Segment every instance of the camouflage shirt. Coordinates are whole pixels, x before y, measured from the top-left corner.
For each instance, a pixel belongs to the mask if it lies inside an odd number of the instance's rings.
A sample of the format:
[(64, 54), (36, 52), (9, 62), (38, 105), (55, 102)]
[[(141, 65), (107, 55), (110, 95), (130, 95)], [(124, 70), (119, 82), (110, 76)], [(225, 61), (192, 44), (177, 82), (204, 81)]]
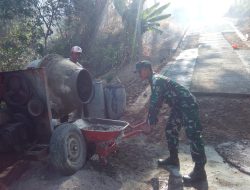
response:
[(162, 75), (157, 74), (153, 74), (149, 81), (150, 81), (151, 89), (150, 106), (149, 104), (148, 121), (150, 125), (152, 125), (157, 123), (157, 116), (161, 107), (163, 103), (167, 103), (171, 108), (176, 110), (177, 111), (184, 112), (196, 107), (197, 107), (196, 99), (195, 98), (190, 92), (190, 91), (176, 82)]

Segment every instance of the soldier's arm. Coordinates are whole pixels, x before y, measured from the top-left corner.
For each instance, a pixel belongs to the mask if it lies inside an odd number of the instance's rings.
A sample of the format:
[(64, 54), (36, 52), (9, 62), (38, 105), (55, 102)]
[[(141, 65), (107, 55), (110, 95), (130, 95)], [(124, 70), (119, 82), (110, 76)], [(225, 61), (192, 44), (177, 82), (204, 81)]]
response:
[(148, 122), (150, 125), (154, 125), (156, 124), (158, 120), (157, 117), (161, 107), (162, 107), (163, 102), (164, 98), (164, 92), (163, 85), (159, 82), (157, 82), (154, 86), (153, 84), (152, 93), (150, 99), (149, 109), (148, 114)]

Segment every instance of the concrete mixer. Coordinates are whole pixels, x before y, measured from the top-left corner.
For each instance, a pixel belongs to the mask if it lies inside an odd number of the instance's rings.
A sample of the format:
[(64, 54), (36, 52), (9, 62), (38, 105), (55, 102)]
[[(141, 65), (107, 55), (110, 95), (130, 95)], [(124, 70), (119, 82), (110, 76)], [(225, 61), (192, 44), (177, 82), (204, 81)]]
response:
[(85, 69), (78, 66), (69, 60), (55, 54), (50, 54), (34, 64), (30, 64), (25, 70), (21, 70), (8, 72), (0, 72), (0, 97), (1, 101), (0, 108), (0, 154), (6, 154), (12, 152), (16, 152), (24, 157), (34, 158), (37, 159), (46, 153), (49, 153), (50, 159), (53, 165), (64, 174), (72, 174), (84, 165), (87, 154), (87, 150), (85, 140), (78, 126), (72, 122), (61, 123), (55, 124), (53, 119), (58, 119), (70, 113), (89, 101), (92, 95), (92, 81), (90, 73)]
[[(0, 164), (4, 154), (13, 152), (18, 153), (17, 157), (24, 159), (25, 158), (38, 160), (49, 156), (49, 160), (55, 168), (65, 175), (71, 175), (84, 166), (88, 158), (95, 154), (103, 164), (107, 164), (107, 157), (117, 151), (118, 144), (127, 139), (145, 132), (148, 130), (143, 123), (135, 126), (130, 126), (128, 122), (124, 121), (95, 118), (75, 118), (75, 120), (62, 123), (55, 124), (53, 119), (58, 119), (66, 115), (79, 108), (83, 103), (87, 103), (91, 98), (93, 93), (91, 76), (87, 70), (74, 64), (73, 62), (58, 55), (52, 55), (45, 56), (42, 60), (33, 62), (24, 70), (5, 72), (0, 72), (0, 98), (1, 102), (0, 107)], [(0, 185), (1, 183), (1, 177), (4, 172), (0, 173)]]
[(66, 59), (59, 55), (53, 54), (48, 55), (41, 60), (35, 63), (37, 65), (31, 64), (26, 68), (45, 68), (47, 79), (50, 105), (52, 112), (53, 118), (60, 118), (66, 115), (79, 108), (83, 104), (81, 103), (86, 103), (90, 100), (93, 93), (92, 88), (92, 80), (89, 72), (85, 69), (72, 62), (68, 59)]

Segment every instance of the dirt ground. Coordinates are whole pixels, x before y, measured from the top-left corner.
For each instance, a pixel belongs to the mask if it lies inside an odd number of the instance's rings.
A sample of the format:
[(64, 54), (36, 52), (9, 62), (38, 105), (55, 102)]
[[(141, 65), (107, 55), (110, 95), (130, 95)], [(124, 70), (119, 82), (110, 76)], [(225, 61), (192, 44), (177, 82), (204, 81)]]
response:
[[(250, 48), (243, 42), (242, 41), (237, 35), (236, 33), (232, 32), (224, 32), (223, 35), (226, 40), (232, 45), (235, 44), (237, 45), (237, 49), (245, 50), (249, 50)], [(250, 28), (249, 31), (250, 33)]]
[(237, 28), (241, 31), (243, 35), (246, 35), (246, 33), (249, 37), (250, 39), (250, 17), (246, 17), (246, 18), (239, 19), (237, 23)]
[[(120, 144), (118, 152), (108, 158), (108, 165), (104, 167), (95, 159), (88, 161), (84, 168), (73, 175), (69, 177), (62, 176), (53, 169), (47, 160), (40, 162), (35, 162), (31, 163), (30, 169), (22, 175), (20, 179), (12, 185), (10, 189), (16, 190), (33, 189), (41, 190), (45, 188), (49, 190), (84, 189), (96, 190), (100, 189), (115, 190), (119, 189), (130, 190), (130, 189), (147, 190), (167, 189), (171, 190), (180, 189), (208, 189), (217, 189), (221, 186), (215, 185), (211, 180), (204, 184), (198, 184), (198, 186), (187, 187), (183, 187), (179, 173), (173, 176), (166, 169), (157, 167), (156, 160), (161, 157), (167, 157), (168, 153), (166, 145), (164, 130), (169, 111), (168, 107), (164, 106), (160, 113), (158, 126), (153, 129), (151, 134), (147, 136), (142, 135), (125, 141)], [(247, 124), (250, 123), (249, 111), (250, 102), (249, 98), (240, 99), (236, 98), (212, 97), (198, 97), (200, 108), (200, 113), (201, 119), (204, 129), (204, 138), (207, 146), (215, 146), (221, 143), (234, 140), (250, 139), (250, 130)], [(191, 159), (189, 154), (188, 147), (184, 148), (182, 147), (180, 151), (182, 153), (180, 158), (181, 160), (182, 173), (186, 173), (190, 171)], [(124, 117), (127, 121), (136, 122), (135, 119), (139, 120), (145, 116), (147, 108), (146, 107), (137, 115), (130, 115), (127, 113)], [(216, 182), (223, 186), (227, 186), (230, 190), (230, 181), (224, 177), (217, 177)], [(184, 133), (180, 134), (180, 141), (184, 146), (188, 146)], [(212, 169), (211, 176), (216, 174), (217, 169)], [(237, 170), (233, 170), (235, 174), (242, 175)], [(209, 158), (213, 154), (206, 150)], [(209, 161), (209, 165), (217, 163)], [(210, 187), (214, 185), (215, 188)]]
[(207, 142), (213, 144), (218, 144), (227, 141), (235, 141), (245, 139), (250, 139), (249, 131), (250, 133), (249, 124), (250, 120), (249, 116), (250, 112), (249, 108), (250, 104), (250, 98), (242, 98), (208, 97), (199, 97), (198, 100), (200, 104), (200, 111), (201, 119), (204, 129), (204, 136)]
[[(158, 168), (156, 164), (156, 160), (161, 157), (168, 157), (164, 128), (169, 114), (169, 108), (165, 105), (160, 112), (158, 125), (154, 128), (149, 136), (141, 135), (122, 142), (117, 153), (109, 157), (108, 165), (104, 167), (95, 159), (88, 161), (84, 168), (73, 175), (68, 177), (62, 176), (53, 169), (47, 160), (40, 162), (32, 162), (29, 170), (22, 175), (20, 179), (9, 188), (14, 190), (35, 189), (61, 190), (72, 189), (76, 190), (85, 189), (97, 190), (101, 189), (114, 190), (120, 189), (129, 190), (151, 190), (166, 189), (171, 190), (184, 189), (179, 173), (169, 172), (163, 168)], [(202, 97), (197, 97), (200, 107), (200, 116), (204, 131), (204, 138), (206, 145), (214, 147), (222, 143), (229, 141), (250, 140), (250, 130), (249, 126), (250, 120), (250, 98), (200, 96)], [(219, 168), (219, 164), (224, 164), (221, 158), (218, 158), (221, 162), (213, 161), (209, 161), (210, 174), (211, 180), (191, 187), (185, 187), (185, 189), (246, 189), (247, 185), (242, 180), (248, 179), (236, 170), (232, 170), (233, 174), (230, 173), (231, 167), (226, 165), (226, 172), (230, 176), (220, 177)], [(126, 87), (128, 102), (128, 107), (132, 106), (139, 94), (143, 93), (147, 85), (136, 80)], [(122, 119), (134, 124), (144, 120), (147, 112), (147, 104), (143, 109), (139, 110), (137, 114), (126, 112)], [(191, 170), (190, 166), (191, 160), (189, 153), (186, 149), (181, 148), (180, 152), (182, 153), (181, 160), (186, 165), (182, 165), (181, 173), (186, 173)], [(233, 188), (230, 175), (240, 176), (241, 180)], [(187, 147), (187, 140), (183, 131), (180, 136), (180, 143)], [(198, 43), (196, 37), (192, 40), (188, 40), (187, 46), (195, 46), (194, 43)], [(206, 149), (209, 157), (212, 154), (210, 149)], [(150, 94), (144, 94), (145, 98)], [(230, 38), (234, 38), (231, 34)], [(221, 185), (216, 186), (217, 183)]]

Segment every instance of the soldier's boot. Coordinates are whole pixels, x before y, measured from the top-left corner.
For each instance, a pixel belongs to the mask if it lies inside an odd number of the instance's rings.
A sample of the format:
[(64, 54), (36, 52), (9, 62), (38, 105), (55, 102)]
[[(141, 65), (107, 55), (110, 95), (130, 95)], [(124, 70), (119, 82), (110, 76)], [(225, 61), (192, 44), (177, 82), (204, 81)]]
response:
[(180, 166), (178, 155), (178, 151), (176, 150), (172, 151), (170, 151), (170, 156), (166, 159), (158, 159), (158, 166), (175, 166), (179, 168)]
[(207, 178), (206, 172), (204, 166), (205, 168), (205, 164), (195, 164), (193, 171), (188, 175), (184, 175), (183, 178), (184, 183), (190, 183), (202, 181), (206, 180)]

